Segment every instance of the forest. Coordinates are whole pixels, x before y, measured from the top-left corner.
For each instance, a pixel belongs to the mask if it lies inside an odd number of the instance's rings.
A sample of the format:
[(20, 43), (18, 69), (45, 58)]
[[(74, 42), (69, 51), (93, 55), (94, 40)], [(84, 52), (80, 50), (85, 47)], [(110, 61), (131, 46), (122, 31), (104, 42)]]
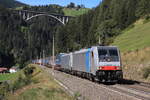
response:
[[(36, 59), (43, 56), (43, 54), (46, 56), (51, 56), (52, 52), (52, 38), (54, 34), (55, 40), (56, 54), (62, 52), (71, 52), (83, 48), (87, 48), (94, 45), (98, 45), (100, 39), (101, 44), (108, 45), (113, 42), (116, 36), (120, 34), (126, 28), (131, 26), (136, 20), (140, 18), (144, 18), (149, 19), (150, 17), (150, 0), (103, 0), (97, 7), (93, 8), (86, 13), (71, 20), (64, 26), (48, 17), (39, 17), (29, 22), (24, 21), (20, 16), (11, 12), (11, 9), (5, 8), (7, 7), (0, 6), (0, 66), (10, 67), (18, 64), (22, 66), (33, 59)], [(41, 11), (51, 13), (64, 14), (61, 6), (57, 5), (35, 6), (30, 6), (26, 5), (22, 7), (25, 10)]]
[[(14, 14), (11, 10), (4, 7), (0, 6), (0, 66), (10, 67), (14, 65), (21, 66), (23, 67), (24, 65), (32, 60), (43, 56), (43, 52), (45, 52), (45, 55), (49, 56), (51, 55), (52, 41), (52, 37), (56, 30), (59, 25), (60, 27), (60, 23), (59, 23), (55, 20), (50, 19), (52, 18), (41, 16), (43, 17), (39, 17), (27, 22), (28, 21), (23, 20), (18, 14)], [(62, 7), (55, 5), (49, 5), (45, 6), (38, 6), (40, 7), (34, 6), (35, 7), (25, 6), (24, 5), (23, 10), (28, 10), (35, 11), (33, 10), (40, 11), (41, 11), (49, 13), (54, 13), (63, 14), (62, 10), (61, 9)]]
[(69, 51), (69, 52), (80, 49), (81, 48), (87, 48), (94, 45), (98, 45), (100, 39), (101, 44), (104, 45), (108, 45), (113, 42), (114, 38), (120, 34), (124, 29), (128, 27), (132, 27), (132, 23), (141, 18), (144, 18), (149, 19), (150, 17), (150, 0), (103, 0), (100, 4), (100, 5), (95, 8), (94, 8), (87, 13), (76, 18), (76, 20), (72, 20), (65, 26), (60, 28), (58, 32), (56, 32), (57, 43), (56, 46), (58, 46), (58, 52), (65, 52)]

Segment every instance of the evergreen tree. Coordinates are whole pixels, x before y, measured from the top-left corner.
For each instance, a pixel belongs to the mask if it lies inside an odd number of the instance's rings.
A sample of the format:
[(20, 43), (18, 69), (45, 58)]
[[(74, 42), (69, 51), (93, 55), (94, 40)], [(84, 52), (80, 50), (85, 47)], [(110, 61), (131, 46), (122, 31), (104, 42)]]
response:
[(138, 7), (136, 11), (136, 16), (139, 17), (144, 17), (142, 16), (146, 15), (150, 13), (150, 0), (138, 0)]

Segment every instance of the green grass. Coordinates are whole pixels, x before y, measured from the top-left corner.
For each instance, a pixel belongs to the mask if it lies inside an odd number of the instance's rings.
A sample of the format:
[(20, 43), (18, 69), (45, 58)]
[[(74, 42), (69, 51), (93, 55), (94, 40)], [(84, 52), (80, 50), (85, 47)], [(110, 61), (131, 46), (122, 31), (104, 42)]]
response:
[(11, 80), (17, 76), (18, 76), (18, 73), (20, 72), (15, 72), (17, 73), (12, 73), (0, 74), (0, 82), (6, 81), (7, 80)]
[[(22, 87), (17, 88), (15, 92), (13, 94), (9, 93), (6, 97), (7, 100), (73, 100), (73, 97), (69, 96), (58, 83), (54, 80), (52, 76), (50, 76), (50, 74), (41, 69), (40, 66), (32, 64), (30, 65), (29, 65), (25, 68), (22, 70), (21, 70), (19, 74), (23, 74), (27, 77), (23, 79), (31, 78), (30, 79), (30, 83), (26, 85), (22, 85)], [(33, 69), (33, 71), (28, 70), (30, 69)], [(19, 79), (18, 82), (20, 83)], [(33, 73), (30, 73), (31, 72)]]
[(23, 10), (23, 7), (16, 7), (15, 10)]
[(68, 16), (78, 16), (88, 12), (90, 9), (88, 8), (82, 8), (78, 10), (74, 9), (66, 8), (63, 9), (65, 15)]
[(19, 95), (18, 100), (65, 100), (63, 99), (68, 100), (72, 99), (70, 98), (68, 98), (65, 94), (64, 96), (65, 92), (60, 89), (59, 90), (55, 89), (45, 88), (33, 88), (31, 89), (30, 89)]
[(114, 43), (110, 45), (115, 45), (119, 47), (121, 51), (122, 64), (123, 64), (122, 66), (124, 74), (124, 78), (128, 79), (141, 81), (150, 82), (149, 60), (150, 58), (150, 21), (148, 20), (141, 19), (135, 22), (135, 23), (131, 25), (126, 29), (118, 36), (116, 38), (114, 41)]
[(129, 51), (133, 51), (138, 49), (142, 49), (146, 47), (149, 47), (150, 45), (150, 22), (144, 23), (143, 25), (143, 20), (141, 20), (137, 21), (134, 25), (134, 27), (127, 28), (124, 32), (115, 39), (113, 44), (111, 45), (115, 45), (119, 47), (121, 51), (125, 52)]

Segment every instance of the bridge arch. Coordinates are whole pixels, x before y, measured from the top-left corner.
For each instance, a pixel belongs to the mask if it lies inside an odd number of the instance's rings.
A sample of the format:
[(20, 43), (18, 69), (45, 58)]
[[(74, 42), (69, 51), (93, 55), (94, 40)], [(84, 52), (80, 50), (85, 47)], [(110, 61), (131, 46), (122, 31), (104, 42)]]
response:
[(52, 15), (46, 14), (38, 14), (34, 15), (26, 19), (26, 21), (28, 21), (32, 19), (33, 18), (41, 16), (46, 16), (51, 17), (55, 19), (64, 25), (65, 25), (65, 22), (60, 20), (60, 19)]

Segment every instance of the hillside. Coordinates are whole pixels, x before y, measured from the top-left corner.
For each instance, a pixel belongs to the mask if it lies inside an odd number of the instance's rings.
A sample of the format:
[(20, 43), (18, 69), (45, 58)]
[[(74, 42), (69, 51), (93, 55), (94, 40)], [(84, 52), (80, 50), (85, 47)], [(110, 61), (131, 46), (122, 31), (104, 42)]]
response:
[(124, 78), (128, 79), (137, 80), (141, 81), (150, 82), (150, 60), (149, 62), (150, 56), (150, 21), (147, 21), (143, 19), (140, 19), (126, 29), (118, 36), (116, 38), (114, 41), (114, 43), (110, 45), (115, 45), (119, 47), (121, 51), (122, 62), (123, 66)]
[(125, 30), (123, 31), (121, 35), (120, 35), (115, 39), (113, 44), (111, 45), (115, 45), (118, 46), (121, 50), (122, 51), (124, 52), (129, 51), (133, 51), (139, 49), (146, 48), (144, 47), (149, 47), (150, 45), (150, 22), (144, 23), (144, 20), (142, 19), (135, 22), (135, 23)]
[(72, 97), (66, 93), (62, 87), (53, 79), (53, 77), (42, 69), (41, 68), (40, 66), (31, 64), (31, 65), (26, 66), (25, 68), (21, 70), (16, 73), (14, 73), (9, 82), (5, 82), (0, 85), (0, 100), (73, 100), (73, 97)]
[(63, 10), (65, 15), (68, 16), (78, 16), (86, 13), (91, 9), (86, 8), (74, 9), (68, 8), (64, 8)]
[[(45, 51), (46, 56), (47, 55), (51, 55), (51, 52), (48, 51), (52, 49), (52, 44), (51, 46), (52, 40), (52, 34), (54, 34), (56, 30), (57, 27), (60, 26), (60, 22), (59, 24), (57, 20), (49, 20), (52, 18), (43, 16), (32, 20), (33, 22), (29, 24), (16, 14), (13, 14), (11, 10), (0, 6), (0, 64), (1, 66), (10, 67), (17, 63), (18, 64), (22, 64), (29, 60), (31, 56), (29, 55), (32, 55), (32, 59), (34, 59), (41, 54), (39, 53)], [(21, 9), (35, 11), (51, 13), (63, 14), (62, 7), (57, 5), (47, 5), (43, 6), (31, 6), (17, 7), (17, 9)], [(30, 39), (28, 38), (27, 37), (30, 37)], [(28, 52), (29, 50), (30, 52), (30, 53)]]
[(26, 5), (26, 4), (20, 2), (15, 0), (0, 0), (0, 5), (5, 7), (8, 8), (14, 8)]
[(115, 37), (123, 33), (121, 32), (124, 30), (140, 18), (142, 18), (150, 13), (150, 1), (148, 0), (104, 0), (95, 8), (90, 10), (86, 13), (80, 16), (75, 18), (75, 19), (70, 21), (65, 27), (60, 27), (56, 34), (56, 41), (58, 48), (58, 52), (67, 52), (69, 47), (69, 50), (70, 52), (81, 49), (82, 48), (86, 48), (94, 45), (98, 45), (99, 41), (99, 38), (100, 36), (101, 44), (106, 45), (108, 45), (112, 43)]

